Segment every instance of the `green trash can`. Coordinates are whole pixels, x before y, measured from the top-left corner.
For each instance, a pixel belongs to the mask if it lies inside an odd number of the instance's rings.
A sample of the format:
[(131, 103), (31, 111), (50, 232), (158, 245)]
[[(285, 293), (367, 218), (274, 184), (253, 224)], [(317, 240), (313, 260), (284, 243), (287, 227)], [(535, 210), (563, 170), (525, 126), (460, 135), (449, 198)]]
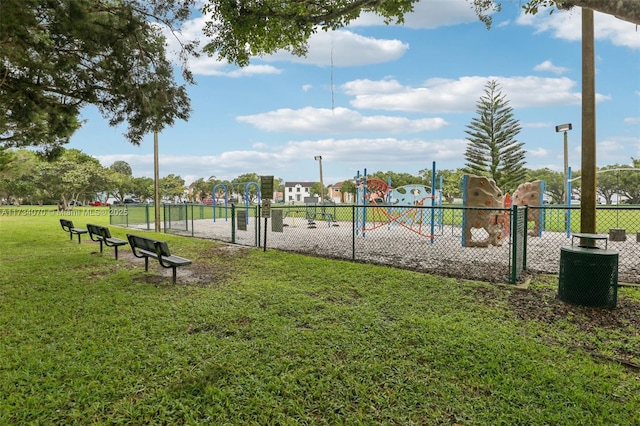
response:
[(614, 309), (617, 304), (618, 264), (618, 252), (614, 250), (573, 246), (561, 248), (558, 296), (560, 300), (576, 305)]

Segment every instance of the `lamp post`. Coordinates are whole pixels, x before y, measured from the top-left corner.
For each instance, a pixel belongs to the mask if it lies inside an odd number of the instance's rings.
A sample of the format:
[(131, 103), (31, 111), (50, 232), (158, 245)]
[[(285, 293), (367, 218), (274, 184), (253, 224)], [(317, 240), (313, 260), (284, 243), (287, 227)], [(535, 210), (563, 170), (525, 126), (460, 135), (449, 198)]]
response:
[(314, 156), (314, 160), (319, 161), (319, 173), (320, 177), (321, 193), (321, 205), (322, 211), (324, 214), (324, 186), (323, 181), (322, 160), (322, 156)]
[(569, 123), (564, 124), (555, 126), (556, 132), (564, 132), (564, 193), (563, 200), (566, 205), (570, 204), (571, 197), (568, 193), (568, 141), (567, 132), (572, 130), (572, 125), (573, 124)]

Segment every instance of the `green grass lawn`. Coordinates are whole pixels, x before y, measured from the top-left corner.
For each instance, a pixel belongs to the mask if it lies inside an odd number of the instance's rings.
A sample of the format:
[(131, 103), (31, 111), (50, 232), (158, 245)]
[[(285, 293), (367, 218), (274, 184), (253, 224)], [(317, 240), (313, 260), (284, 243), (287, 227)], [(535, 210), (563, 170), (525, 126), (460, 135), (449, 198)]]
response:
[[(554, 298), (558, 278), (538, 276), (527, 289), (454, 280), (384, 267), (315, 258), (269, 250), (229, 248), (211, 241), (148, 233), (168, 242), (175, 254), (194, 260), (193, 265), (180, 269), (176, 286), (154, 266), (145, 274), (142, 260), (129, 257), (127, 247), (116, 262), (111, 248), (99, 255), (97, 245), (84, 236), (81, 245), (63, 233), (54, 209), (27, 215), (0, 212), (0, 424), (174, 424), (295, 425), (299, 424), (542, 425), (640, 425), (640, 291), (636, 288), (619, 288), (618, 308), (611, 311), (568, 306)], [(98, 209), (95, 214), (67, 216), (80, 228), (89, 223), (108, 225), (110, 219)], [(128, 230), (111, 226), (113, 236), (124, 238)]]

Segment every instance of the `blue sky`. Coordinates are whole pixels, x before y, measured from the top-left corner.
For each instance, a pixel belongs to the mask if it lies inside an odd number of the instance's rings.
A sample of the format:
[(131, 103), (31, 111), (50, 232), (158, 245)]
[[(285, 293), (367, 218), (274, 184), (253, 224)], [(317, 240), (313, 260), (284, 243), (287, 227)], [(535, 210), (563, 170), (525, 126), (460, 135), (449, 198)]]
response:
[[(465, 129), (475, 115), (476, 104), (488, 80), (497, 79), (523, 129), (517, 139), (525, 144), (527, 167), (563, 170), (563, 134), (554, 132), (556, 124), (573, 123), (573, 130), (568, 133), (570, 167), (580, 169), (581, 109), (581, 10), (542, 12), (534, 16), (521, 14), (517, 2), (506, 2), (489, 31), (478, 21), (466, 0), (422, 0), (403, 26), (385, 26), (375, 15), (363, 16), (347, 29), (326, 33), (321, 31), (310, 39), (308, 56), (300, 59), (285, 52), (252, 60), (251, 65), (242, 69), (206, 56), (190, 62), (198, 85), (188, 87), (193, 109), (189, 122), (179, 122), (159, 135), (160, 175), (177, 174), (189, 183), (198, 178), (231, 179), (245, 173), (273, 175), (286, 181), (318, 181), (318, 165), (313, 156), (322, 155), (324, 181), (326, 185), (352, 178), (358, 170), (406, 172), (416, 175), (436, 162), (438, 170), (464, 167)], [(640, 28), (611, 16), (595, 13), (596, 53), (597, 165), (630, 164), (631, 157), (640, 158)], [(130, 163), (135, 176), (153, 176), (153, 135), (148, 135), (141, 146), (131, 146), (122, 135), (124, 128), (111, 128), (93, 107), (84, 111), (85, 126), (72, 137), (70, 146), (98, 158), (105, 167), (120, 159)], [(202, 17), (185, 24), (180, 35), (186, 39), (201, 39)]]

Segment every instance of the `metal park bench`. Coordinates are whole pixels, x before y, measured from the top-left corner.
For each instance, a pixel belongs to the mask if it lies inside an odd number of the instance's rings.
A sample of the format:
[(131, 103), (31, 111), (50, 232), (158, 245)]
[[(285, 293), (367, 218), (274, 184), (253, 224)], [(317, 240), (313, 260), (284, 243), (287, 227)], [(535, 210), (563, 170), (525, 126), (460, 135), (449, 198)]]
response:
[(133, 253), (135, 257), (141, 258), (145, 258), (145, 271), (148, 271), (148, 259), (150, 258), (157, 259), (162, 267), (167, 268), (172, 268), (173, 272), (173, 283), (176, 284), (176, 271), (177, 267), (189, 265), (193, 262), (192, 261), (178, 256), (172, 255), (168, 247), (167, 242), (155, 240), (137, 235), (127, 234), (127, 238), (131, 247)]
[(109, 228), (102, 226), (91, 224), (87, 224), (87, 229), (91, 240), (100, 243), (100, 253), (104, 252), (103, 251), (103, 244), (109, 247), (113, 247), (115, 251), (115, 259), (118, 259), (118, 247), (122, 246), (127, 244), (128, 241), (113, 237), (112, 238)]
[(60, 223), (64, 231), (69, 233), (71, 241), (73, 238), (74, 234), (78, 236), (78, 243), (81, 243), (81, 235), (86, 233), (88, 232), (86, 229), (74, 227), (74, 225), (72, 221), (65, 219), (60, 219)]

